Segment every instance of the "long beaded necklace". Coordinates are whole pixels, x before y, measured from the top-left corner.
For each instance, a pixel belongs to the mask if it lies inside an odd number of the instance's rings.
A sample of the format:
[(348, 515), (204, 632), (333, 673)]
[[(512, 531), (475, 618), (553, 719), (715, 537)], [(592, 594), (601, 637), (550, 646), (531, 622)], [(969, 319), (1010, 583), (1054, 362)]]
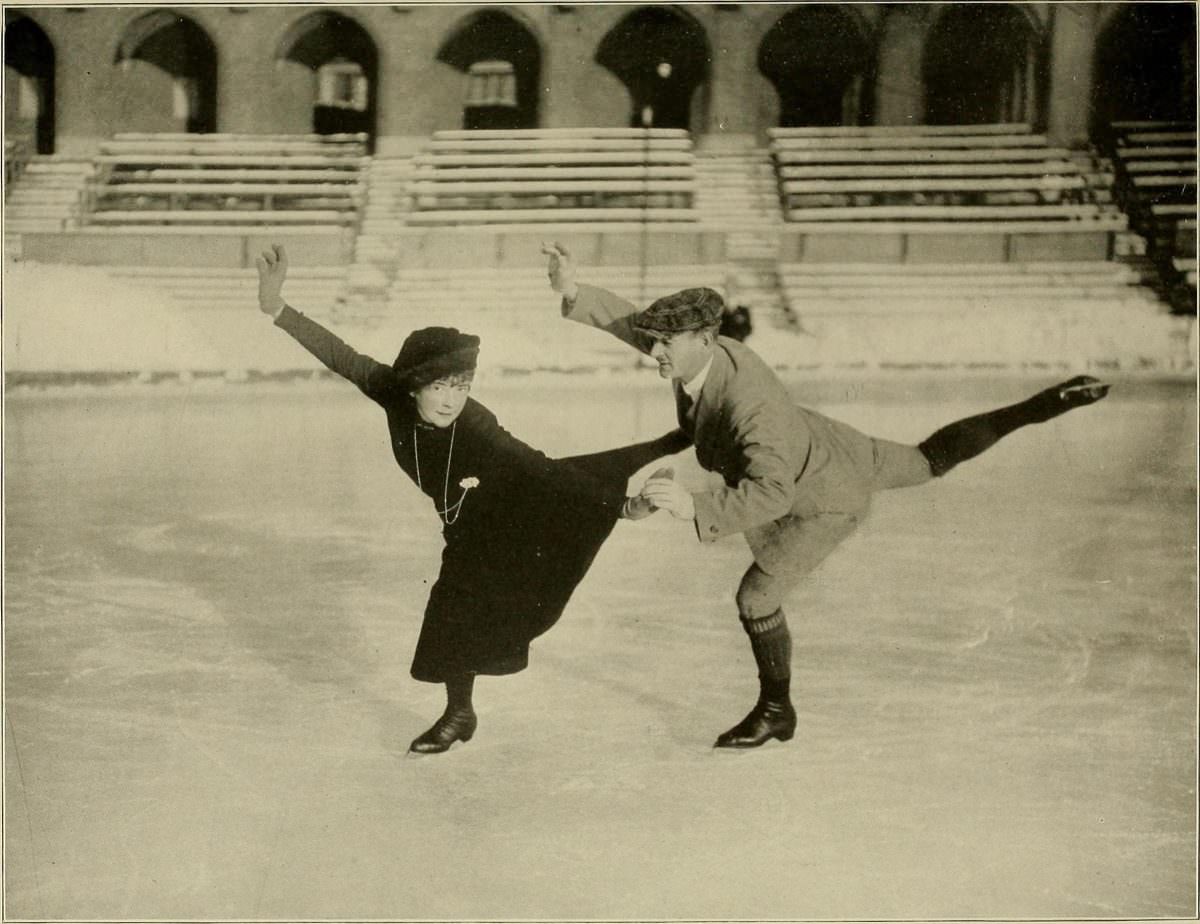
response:
[[(435, 510), (441, 519), (449, 526), (457, 520), (469, 489), (464, 488), (462, 494), (454, 506), (448, 505), (448, 486), (457, 422), (452, 423), (450, 440), (447, 457), (443, 491), (443, 509), (439, 510), (435, 506)], [(423, 490), (420, 471), (417, 430), (416, 424), (413, 425), (413, 435), (414, 461), (419, 489)]]

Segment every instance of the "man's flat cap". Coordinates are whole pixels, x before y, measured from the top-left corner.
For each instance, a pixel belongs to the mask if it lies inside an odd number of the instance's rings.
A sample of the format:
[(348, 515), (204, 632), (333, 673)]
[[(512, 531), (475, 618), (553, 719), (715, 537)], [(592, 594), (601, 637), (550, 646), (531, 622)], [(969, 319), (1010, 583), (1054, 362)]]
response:
[(636, 329), (649, 333), (666, 334), (699, 330), (719, 324), (724, 312), (725, 304), (721, 294), (705, 286), (681, 290), (656, 300), (637, 317), (634, 325)]

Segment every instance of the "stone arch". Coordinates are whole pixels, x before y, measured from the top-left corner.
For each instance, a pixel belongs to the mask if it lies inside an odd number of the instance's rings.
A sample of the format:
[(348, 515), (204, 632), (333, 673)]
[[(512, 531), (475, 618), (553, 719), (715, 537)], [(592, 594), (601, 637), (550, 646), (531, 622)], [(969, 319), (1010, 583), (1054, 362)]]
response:
[(607, 32), (598, 45), (594, 60), (621, 80), (631, 96), (630, 126), (643, 126), (646, 113), (655, 127), (699, 130), (704, 125), (703, 110), (706, 105), (711, 56), (710, 46), (703, 26), (691, 16), (670, 6), (643, 6), (627, 13)]
[(467, 75), (467, 90), (464, 100), (462, 126), (467, 129), (522, 129), (538, 127), (539, 121), (542, 45), (534, 30), (510, 12), (502, 9), (483, 9), (469, 14), (456, 24), (438, 50), (437, 59)]
[(928, 33), (922, 65), (922, 77), (925, 90), (925, 122), (932, 124), (971, 124), (995, 122), (1039, 122), (1045, 75), (1045, 43), (1041, 22), (1025, 5), (1004, 3), (947, 4)]
[(797, 6), (778, 18), (760, 41), (757, 57), (757, 68), (773, 85), (779, 98), (779, 126), (859, 124), (869, 120), (872, 107), (876, 52), (874, 38), (858, 11), (840, 4), (813, 3)]
[(1194, 120), (1196, 104), (1196, 8), (1192, 3), (1122, 3), (1101, 27), (1096, 44), (1092, 104), (1092, 129), (1097, 132), (1113, 120)]
[(369, 136), (368, 147), (373, 150), (377, 127), (379, 52), (371, 33), (357, 20), (340, 12), (321, 10), (306, 14), (289, 25), (276, 44), (275, 59), (302, 65), (317, 75), (312, 110), (312, 130), (319, 134), (348, 133), (365, 133)]
[(30, 137), (38, 154), (52, 154), (55, 147), (55, 76), (56, 66), (54, 45), (45, 31), (29, 16), (5, 14), (5, 68), (16, 73), (17, 81), (8, 81), (5, 105), (5, 135)]
[(113, 61), (128, 71), (135, 62), (142, 62), (169, 76), (174, 83), (174, 100), (173, 117), (183, 123), (184, 130), (190, 132), (212, 132), (216, 130), (217, 110), (217, 78), (218, 58), (216, 46), (206, 30), (189, 17), (168, 9), (157, 9), (133, 19), (122, 32)]

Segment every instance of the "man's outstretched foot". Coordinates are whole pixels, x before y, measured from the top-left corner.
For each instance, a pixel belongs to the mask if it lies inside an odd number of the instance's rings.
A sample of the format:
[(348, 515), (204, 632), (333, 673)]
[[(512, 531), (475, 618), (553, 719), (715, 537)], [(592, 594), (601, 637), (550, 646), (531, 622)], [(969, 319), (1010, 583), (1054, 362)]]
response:
[(1054, 387), (1049, 391), (1056, 392), (1058, 401), (1065, 405), (1064, 409), (1088, 405), (1105, 397), (1110, 389), (1110, 385), (1090, 376), (1078, 376)]
[(740, 723), (719, 736), (714, 745), (717, 748), (733, 748), (742, 749), (758, 747), (772, 739), (787, 741), (793, 737), (797, 722), (796, 712), (789, 700), (777, 700), (760, 699), (752, 710)]
[(477, 728), (477, 717), (473, 711), (448, 711), (439, 718), (430, 729), (412, 741), (409, 751), (422, 754), (440, 753), (449, 749), (455, 741), (468, 742)]

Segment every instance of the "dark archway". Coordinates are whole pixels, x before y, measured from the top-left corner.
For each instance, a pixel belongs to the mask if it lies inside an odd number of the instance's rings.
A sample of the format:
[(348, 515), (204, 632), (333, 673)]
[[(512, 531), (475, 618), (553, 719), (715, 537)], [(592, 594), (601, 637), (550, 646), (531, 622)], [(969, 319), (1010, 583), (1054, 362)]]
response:
[(137, 60), (143, 61), (169, 74), (176, 81), (177, 99), (184, 105), (182, 114), (186, 131), (200, 133), (215, 132), (217, 117), (217, 52), (214, 44), (204, 29), (188, 18), (168, 10), (156, 10), (135, 19), (126, 29), (117, 48), (115, 63)]
[(468, 87), (463, 110), (463, 128), (468, 129), (525, 129), (538, 127), (540, 94), (541, 50), (538, 40), (529, 30), (510, 15), (501, 11), (487, 10), (472, 15), (455, 30), (439, 49), (437, 59), (467, 74)]
[(629, 13), (603, 37), (594, 59), (625, 83), (632, 99), (630, 126), (645, 125), (644, 113), (649, 113), (653, 127), (691, 129), (693, 97), (709, 78), (710, 54), (707, 38), (701, 26), (692, 19), (666, 7), (644, 7)]
[(1194, 120), (1196, 103), (1196, 9), (1192, 3), (1137, 3), (1125, 4), (1101, 32), (1096, 49), (1093, 94), (1093, 130), (1099, 130), (1114, 120)]
[(923, 63), (923, 78), (926, 94), (926, 123), (931, 124), (974, 124), (1004, 122), (1037, 122), (1041, 84), (1044, 80), (1040, 38), (1025, 13), (1015, 5), (996, 3), (972, 3), (947, 6), (929, 35)]
[(854, 9), (832, 4), (812, 4), (793, 9), (778, 20), (765, 36), (759, 47), (757, 62), (759, 71), (774, 85), (780, 101), (779, 126), (802, 126), (855, 125), (870, 120), (875, 59), (873, 46), (866, 38), (860, 21)]
[[(16, 94), (16, 117), (21, 126), (20, 134), (30, 131), (38, 154), (52, 154), (55, 146), (55, 52), (52, 42), (38, 24), (28, 17), (5, 13), (5, 66), (20, 75), (20, 86), (7, 88), (8, 95)], [(5, 131), (11, 131), (18, 126), (9, 125)]]
[(373, 150), (375, 139), (378, 89), (378, 52), (374, 41), (363, 26), (340, 13), (321, 11), (304, 16), (287, 30), (277, 50), (276, 57), (296, 62), (313, 70), (318, 76), (318, 90), (313, 109), (313, 131), (319, 134), (368, 133), (369, 149)]

